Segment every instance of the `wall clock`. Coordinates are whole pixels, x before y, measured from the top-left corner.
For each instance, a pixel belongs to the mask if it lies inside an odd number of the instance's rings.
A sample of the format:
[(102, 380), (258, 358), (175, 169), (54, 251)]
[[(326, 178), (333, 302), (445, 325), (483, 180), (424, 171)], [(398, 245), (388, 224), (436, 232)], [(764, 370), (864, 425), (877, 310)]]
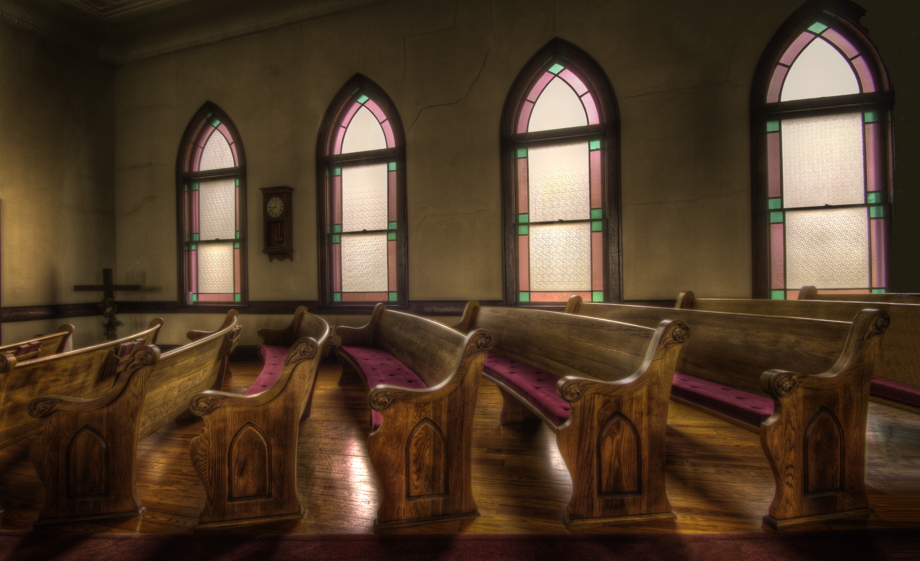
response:
[(293, 187), (275, 187), (261, 188), (263, 195), (263, 253), (268, 254), (270, 261), (277, 259), (282, 260), (289, 259), (293, 260), (293, 242), (292, 197)]

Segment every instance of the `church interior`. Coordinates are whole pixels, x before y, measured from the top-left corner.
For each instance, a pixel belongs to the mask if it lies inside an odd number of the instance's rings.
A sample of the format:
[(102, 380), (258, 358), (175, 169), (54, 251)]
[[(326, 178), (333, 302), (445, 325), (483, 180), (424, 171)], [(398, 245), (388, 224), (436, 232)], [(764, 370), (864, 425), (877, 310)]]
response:
[[(100, 443), (57, 448), (69, 426), (89, 426), (91, 414), (53, 392), (32, 390), (16, 414), (40, 427), (0, 438), (0, 530), (196, 535), (207, 526), (237, 534), (782, 534), (787, 531), (881, 532), (920, 527), (920, 357), (920, 335), (910, 311), (920, 306), (920, 272), (914, 222), (920, 218), (917, 117), (920, 3), (907, 0), (692, 0), (4, 0), (0, 5), (0, 345), (20, 345), (0, 372), (28, 371), (35, 338), (73, 325), (62, 359), (35, 358), (62, 377), (67, 354), (107, 345), (95, 383), (108, 393), (200, 370), (169, 388), (161, 418), (135, 420), (134, 495), (116, 518), (64, 505), (77, 491), (111, 484), (80, 479), (99, 453), (107, 470), (126, 466), (108, 438), (90, 429)], [(251, 423), (230, 441), (231, 403), (188, 397), (212, 388), (267, 402), (274, 380), (300, 380), (285, 430)], [(773, 410), (751, 421), (735, 420), (723, 400), (701, 405), (678, 395), (695, 375)], [(544, 393), (522, 396), (517, 371), (493, 357), (503, 351), (561, 379)], [(415, 372), (404, 388), (381, 390), (370, 365), (383, 352)], [(266, 515), (239, 496), (270, 497), (278, 484), (293, 510)], [(841, 371), (859, 380), (830, 397), (814, 397)], [(12, 419), (12, 382), (4, 381), (0, 419)], [(230, 448), (229, 469), (208, 454), (218, 440)], [(868, 393), (873, 376), (894, 380), (888, 394)], [(266, 453), (262, 465), (235, 457), (252, 449)], [(217, 500), (220, 476), (231, 480), (227, 501)], [(804, 496), (780, 500), (784, 481)], [(801, 289), (812, 284), (819, 293), (810, 305)], [(805, 438), (786, 455), (780, 442)], [(830, 468), (815, 467), (824, 456), (837, 454)], [(793, 414), (814, 401), (822, 412)], [(74, 399), (104, 398), (75, 390)]]

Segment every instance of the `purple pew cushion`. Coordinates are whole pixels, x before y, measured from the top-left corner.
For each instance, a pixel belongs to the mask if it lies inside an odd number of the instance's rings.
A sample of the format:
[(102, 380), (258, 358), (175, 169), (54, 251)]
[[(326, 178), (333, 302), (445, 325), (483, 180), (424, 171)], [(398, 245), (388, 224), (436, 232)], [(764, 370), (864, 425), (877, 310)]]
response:
[[(426, 384), (409, 368), (387, 352), (378, 348), (346, 345), (342, 345), (337, 348), (349, 357), (359, 366), (365, 377), (369, 390), (381, 384), (417, 389), (427, 388)], [(377, 411), (372, 411), (372, 424), (375, 431), (382, 423), (382, 414)]]
[(873, 377), (870, 388), (870, 394), (898, 401), (915, 406), (920, 407), (920, 388), (911, 385), (880, 377)]
[(774, 412), (774, 403), (771, 398), (755, 394), (742, 390), (677, 372), (675, 372), (673, 382), (671, 396), (679, 397), (754, 426), (758, 426)]
[(244, 393), (246, 395), (250, 395), (260, 393), (272, 387), (277, 380), (283, 370), (286, 358), (290, 348), (285, 346), (267, 345), (263, 345), (260, 347), (264, 360), (263, 368), (259, 375), (256, 379)]
[(535, 366), (494, 353), (489, 353), (484, 364), (484, 371), (499, 381), (535, 407), (557, 426), (562, 425), (571, 415), (570, 404), (556, 393), (556, 384), (560, 378)]

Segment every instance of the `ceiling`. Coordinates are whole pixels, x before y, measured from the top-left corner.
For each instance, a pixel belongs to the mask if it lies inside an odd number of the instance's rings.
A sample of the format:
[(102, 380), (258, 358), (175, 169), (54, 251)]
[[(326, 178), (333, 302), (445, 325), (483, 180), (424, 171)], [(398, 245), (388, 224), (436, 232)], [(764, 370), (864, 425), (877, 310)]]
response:
[(107, 64), (114, 66), (263, 31), (328, 15), (352, 10), (385, 0), (0, 0), (0, 19), (19, 28), (34, 32), (54, 40), (69, 48), (95, 57)]

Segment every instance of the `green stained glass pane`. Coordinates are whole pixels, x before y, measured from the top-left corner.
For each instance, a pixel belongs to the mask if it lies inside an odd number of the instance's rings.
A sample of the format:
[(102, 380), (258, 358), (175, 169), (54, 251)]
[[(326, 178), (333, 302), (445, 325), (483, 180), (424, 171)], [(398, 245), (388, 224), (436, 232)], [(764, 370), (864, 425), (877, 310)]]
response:
[(819, 22), (816, 22), (807, 29), (816, 34), (820, 34), (828, 28), (828, 26)]
[(530, 301), (530, 297), (529, 292), (520, 292), (519, 295), (519, 301), (522, 302), (528, 302)]
[(238, 231), (235, 232), (235, 237), (236, 239), (240, 239), (240, 232)]
[(332, 242), (333, 244), (340, 243), (340, 235), (338, 234), (334, 234), (332, 237)]
[(884, 207), (880, 206), (871, 206), (869, 208), (870, 218), (880, 218), (884, 217)]
[(595, 302), (603, 302), (603, 292), (601, 291), (593, 291), (592, 294), (592, 301)]
[(212, 113), (208, 113), (205, 118), (206, 120), (210, 120), (213, 115)]
[(357, 98), (357, 102), (361, 104), (364, 104), (369, 98), (369, 97), (363, 94)]
[(593, 232), (600, 232), (603, 230), (601, 221), (592, 221), (591, 226), (592, 233)]
[(194, 293), (193, 292), (191, 300), (193, 302), (191, 303), (196, 303), (198, 300), (198, 295)]
[(195, 233), (196, 234), (192, 234), (192, 241), (199, 241), (199, 234)]
[(333, 301), (336, 302), (340, 302), (342, 301), (342, 297), (341, 293), (334, 293), (333, 296)]
[(556, 63), (551, 66), (548, 70), (549, 72), (553, 74), (557, 74), (563, 70), (564, 66), (560, 64)]
[(397, 167), (397, 163), (394, 161), (388, 163), (388, 171), (396, 171)]
[(340, 224), (334, 224), (332, 227), (333, 234), (334, 233), (341, 233), (342, 231), (342, 225)]
[(519, 225), (518, 228), (518, 234), (521, 235), (528, 235), (529, 231), (529, 229), (527, 225)]
[(879, 121), (879, 115), (878, 111), (872, 110), (874, 111), (868, 111), (864, 112), (864, 123), (873, 123)]
[(391, 231), (387, 233), (387, 239), (390, 241), (395, 241), (396, 239), (396, 232), (392, 231)]
[(592, 209), (591, 212), (591, 218), (594, 219), (602, 219), (603, 217), (603, 210), (601, 209)]
[(239, 249), (240, 247), (240, 243), (238, 242), (234, 242), (234, 249)]
[(519, 214), (518, 217), (518, 222), (521, 223), (528, 223), (529, 221), (529, 215), (527, 214)]
[(188, 184), (184, 184), (184, 191), (187, 192), (188, 192), (189, 188), (188, 190)]
[(388, 225), (388, 229), (391, 230), (396, 230), (397, 228), (397, 222), (389, 222)]
[(780, 130), (779, 121), (775, 120), (770, 120), (772, 121), (767, 121), (766, 125), (766, 129), (768, 133), (771, 132), (777, 132)]
[(357, 94), (360, 90), (360, 87), (356, 87), (351, 94), (353, 96)]
[(875, 288), (877, 289), (872, 289), (872, 293), (875, 294), (883, 294), (885, 293), (885, 289), (883, 288)]
[(215, 127), (215, 128), (219, 126), (221, 122), (221, 121), (217, 119), (213, 119), (211, 122), (211, 126)]
[(192, 183), (192, 191), (197, 191), (199, 187), (199, 184), (197, 183)]
[(594, 150), (599, 150), (601, 147), (601, 141), (599, 140), (591, 140), (589, 144), (589, 149), (593, 151)]
[(197, 250), (197, 244), (193, 244), (190, 246), (190, 250)]
[(241, 302), (241, 294), (234, 294), (234, 302), (238, 303)]
[(778, 209), (782, 208), (782, 199), (780, 198), (771, 198), (768, 202), (769, 209)]
[(340, 176), (341, 174), (341, 167), (334, 167), (333, 170), (333, 176)]
[(785, 298), (785, 291), (783, 290), (772, 290), (771, 293), (771, 299), (776, 300), (784, 300)]
[(526, 158), (527, 156), (527, 149), (525, 148), (518, 148), (517, 151), (517, 158)]
[(772, 211), (774, 212), (770, 212), (770, 223), (783, 223), (783, 212), (779, 211)]
[(388, 297), (389, 301), (392, 302), (396, 302), (397, 300), (397, 293), (395, 292), (389, 292)]
[(326, 233), (329, 234), (331, 233), (331, 228), (328, 224), (326, 227)]
[(871, 192), (867, 194), (867, 203), (872, 204), (878, 204), (882, 202), (881, 197), (881, 193), (877, 192)]

